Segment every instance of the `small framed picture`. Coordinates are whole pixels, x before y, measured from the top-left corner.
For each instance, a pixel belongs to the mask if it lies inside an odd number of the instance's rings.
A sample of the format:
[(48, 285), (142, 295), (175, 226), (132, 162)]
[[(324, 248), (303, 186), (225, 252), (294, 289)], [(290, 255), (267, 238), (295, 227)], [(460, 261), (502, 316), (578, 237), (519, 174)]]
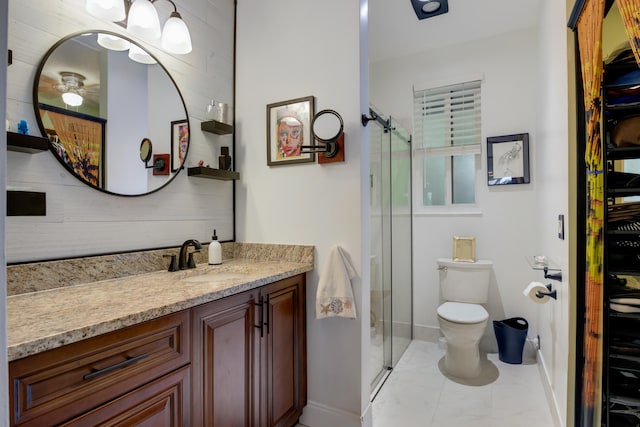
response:
[(522, 134), (518, 134), (494, 137), (487, 137), (487, 155), (488, 185), (526, 184), (530, 182), (529, 165), (529, 136), (527, 132)]
[(315, 153), (301, 153), (302, 145), (312, 146), (314, 144), (311, 132), (311, 121), (314, 116), (315, 100), (313, 96), (309, 96), (271, 104), (267, 104), (267, 162), (269, 166), (299, 163), (315, 162)]
[(476, 262), (475, 251), (475, 237), (462, 237), (454, 236), (453, 241), (453, 261)]
[(177, 172), (182, 166), (186, 157), (189, 141), (189, 125), (188, 120), (171, 121), (171, 172)]

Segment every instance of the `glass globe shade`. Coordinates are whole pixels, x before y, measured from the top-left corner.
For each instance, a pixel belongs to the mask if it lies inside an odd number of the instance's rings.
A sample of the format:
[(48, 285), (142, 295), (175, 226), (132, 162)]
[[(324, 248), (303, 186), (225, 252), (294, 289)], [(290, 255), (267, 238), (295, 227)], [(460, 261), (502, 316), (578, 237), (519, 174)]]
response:
[(76, 107), (82, 105), (83, 101), (83, 97), (80, 95), (74, 92), (66, 92), (62, 94), (62, 98), (65, 103), (66, 104), (70, 106)]
[(122, 0), (87, 0), (85, 7), (88, 13), (99, 18), (105, 19), (116, 22), (124, 20), (126, 17), (124, 1)]
[(97, 40), (98, 44), (110, 50), (119, 51), (123, 51), (129, 49), (130, 45), (130, 42), (114, 35), (102, 33), (98, 33)]
[(131, 43), (128, 56), (132, 60), (141, 63), (150, 65), (156, 63), (156, 60), (150, 55), (138, 46)]
[(147, 40), (156, 40), (160, 38), (161, 34), (159, 18), (157, 11), (150, 1), (146, 0), (135, 0), (130, 9), (127, 22), (127, 30), (133, 34)]
[(161, 47), (167, 52), (175, 54), (186, 54), (192, 51), (192, 47), (190, 33), (185, 23), (175, 11), (165, 23), (162, 34)]

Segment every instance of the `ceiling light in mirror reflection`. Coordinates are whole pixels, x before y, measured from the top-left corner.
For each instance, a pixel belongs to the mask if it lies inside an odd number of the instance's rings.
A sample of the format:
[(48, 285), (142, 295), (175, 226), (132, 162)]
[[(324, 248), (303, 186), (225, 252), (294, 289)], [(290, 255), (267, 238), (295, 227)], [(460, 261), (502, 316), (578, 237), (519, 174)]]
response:
[(66, 71), (60, 72), (61, 77), (61, 81), (53, 86), (54, 89), (61, 93), (61, 96), (64, 103), (69, 106), (77, 107), (83, 104), (83, 97), (86, 93), (84, 86), (85, 77), (82, 75), (77, 73)]

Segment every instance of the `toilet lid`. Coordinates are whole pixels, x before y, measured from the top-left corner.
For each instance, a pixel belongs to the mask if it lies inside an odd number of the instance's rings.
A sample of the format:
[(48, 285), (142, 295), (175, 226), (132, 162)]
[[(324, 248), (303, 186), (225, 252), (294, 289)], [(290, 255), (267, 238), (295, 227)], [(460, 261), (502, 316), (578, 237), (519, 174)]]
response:
[(467, 324), (479, 323), (487, 320), (489, 316), (485, 308), (480, 305), (476, 304), (453, 302), (446, 302), (438, 307), (437, 314), (444, 319), (451, 322)]

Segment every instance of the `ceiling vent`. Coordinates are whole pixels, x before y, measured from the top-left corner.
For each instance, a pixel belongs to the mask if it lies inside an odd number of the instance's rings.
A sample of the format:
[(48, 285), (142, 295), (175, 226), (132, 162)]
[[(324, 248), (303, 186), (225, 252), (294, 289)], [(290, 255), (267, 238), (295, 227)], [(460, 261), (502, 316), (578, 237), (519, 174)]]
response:
[(411, 0), (412, 5), (417, 16), (421, 20), (435, 16), (443, 14), (448, 12), (448, 0)]

